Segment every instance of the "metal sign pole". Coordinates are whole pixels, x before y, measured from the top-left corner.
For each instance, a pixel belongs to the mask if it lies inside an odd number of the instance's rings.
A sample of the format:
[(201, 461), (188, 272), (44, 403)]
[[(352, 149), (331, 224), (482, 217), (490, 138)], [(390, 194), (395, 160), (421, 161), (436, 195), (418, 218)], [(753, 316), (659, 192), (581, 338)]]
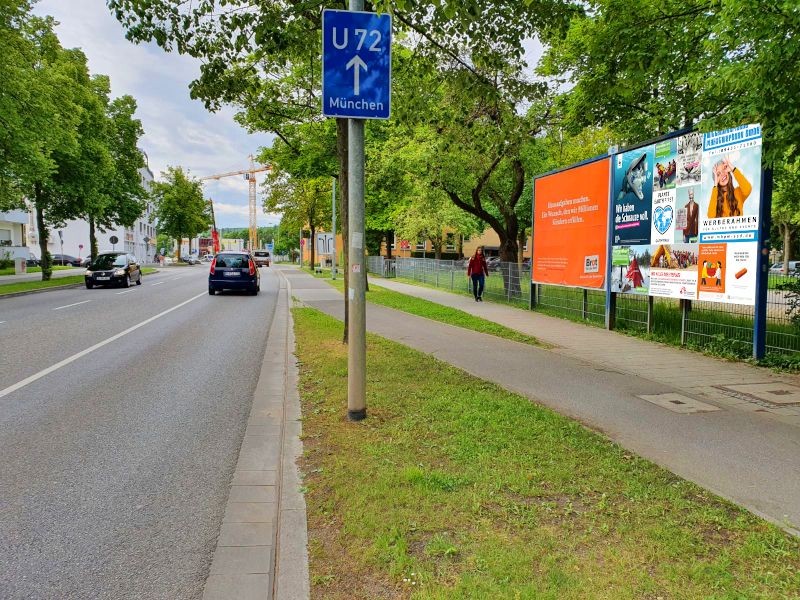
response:
[(331, 276), (332, 280), (336, 280), (336, 253), (337, 249), (336, 242), (336, 179), (332, 177), (332, 232), (333, 236), (332, 259), (332, 263)]
[[(348, 278), (348, 296), (349, 300), (348, 323), (348, 420), (357, 421), (366, 418), (366, 322), (365, 299), (365, 279), (362, 274), (364, 254), (364, 119), (348, 119), (348, 205), (349, 267), (351, 271)], [(364, 11), (364, 0), (349, 0), (349, 11)]]

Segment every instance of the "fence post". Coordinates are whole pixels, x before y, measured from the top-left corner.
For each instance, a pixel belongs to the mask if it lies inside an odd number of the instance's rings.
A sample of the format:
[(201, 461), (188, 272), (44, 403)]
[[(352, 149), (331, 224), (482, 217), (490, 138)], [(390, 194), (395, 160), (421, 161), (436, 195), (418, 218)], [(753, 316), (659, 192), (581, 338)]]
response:
[(648, 294), (647, 315), (646, 331), (648, 334), (652, 333), (653, 323), (653, 317), (654, 297), (649, 295)]
[(506, 268), (507, 278), (506, 276), (507, 284), (507, 291), (506, 289), (507, 300), (510, 304), (511, 298), (512, 280), (512, 269), (511, 267), (512, 263), (506, 263)]
[(605, 321), (606, 329), (611, 330), (615, 329), (616, 311), (616, 306), (617, 294), (609, 290), (606, 295), (606, 310)]
[(451, 291), (454, 291), (454, 269), (451, 269), (450, 276), (451, 274)]
[(436, 286), (438, 289), (439, 285), (439, 262), (438, 260), (434, 260), (434, 265), (436, 276)]
[(680, 299), (681, 315), (681, 346), (684, 346), (686, 342), (686, 326), (688, 318), (688, 314), (691, 306), (691, 301), (684, 299)]
[(583, 288), (582, 301), (582, 315), (584, 320), (588, 320), (588, 290)]

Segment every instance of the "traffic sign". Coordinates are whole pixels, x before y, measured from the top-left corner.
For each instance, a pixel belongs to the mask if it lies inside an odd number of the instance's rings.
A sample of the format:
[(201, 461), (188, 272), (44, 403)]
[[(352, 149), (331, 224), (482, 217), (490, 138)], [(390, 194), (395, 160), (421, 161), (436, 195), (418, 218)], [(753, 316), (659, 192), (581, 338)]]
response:
[(391, 16), (387, 14), (380, 15), (369, 12), (334, 10), (323, 10), (323, 116), (362, 119), (388, 119), (390, 115), (391, 77)]

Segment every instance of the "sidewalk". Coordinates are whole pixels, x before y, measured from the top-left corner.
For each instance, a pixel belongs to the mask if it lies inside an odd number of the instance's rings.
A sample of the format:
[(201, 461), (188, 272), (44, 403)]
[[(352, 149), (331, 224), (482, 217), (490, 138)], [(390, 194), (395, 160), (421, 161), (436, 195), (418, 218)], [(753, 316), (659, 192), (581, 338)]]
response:
[[(471, 298), (380, 279), (371, 283), (458, 308), (535, 336), (555, 347), (544, 349), (462, 329), (379, 306), (368, 304), (367, 326), (370, 331), (420, 350), (485, 380), (489, 380), (580, 421), (628, 449), (800, 535), (800, 392), (795, 376), (782, 377), (757, 367), (724, 361), (599, 329), (489, 302), (477, 304)], [(343, 297), (326, 283), (296, 269), (287, 273), (293, 296), (305, 304), (342, 319)], [(773, 393), (761, 388), (764, 383)]]

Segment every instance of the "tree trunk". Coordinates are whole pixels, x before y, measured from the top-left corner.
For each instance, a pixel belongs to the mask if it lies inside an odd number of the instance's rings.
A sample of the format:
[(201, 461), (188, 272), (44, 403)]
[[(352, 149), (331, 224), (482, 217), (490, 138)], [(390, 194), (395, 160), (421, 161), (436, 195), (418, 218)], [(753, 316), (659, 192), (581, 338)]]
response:
[(312, 270), (315, 269), (316, 260), (315, 235), (315, 225), (312, 219), (309, 221), (310, 227), (310, 237), (309, 241), (310, 249), (310, 266)]
[(432, 241), (433, 248), (434, 250), (434, 256), (436, 261), (441, 260), (441, 255), (442, 243), (440, 242), (436, 242)]
[(90, 215), (88, 220), (89, 226), (89, 239), (90, 243), (89, 252), (92, 261), (95, 259), (98, 253), (98, 247), (96, 233), (96, 228), (94, 218)]
[(339, 210), (342, 240), (342, 269), (344, 285), (344, 318), (343, 343), (348, 343), (348, 324), (349, 302), (348, 298), (349, 266), (348, 255), (349, 251), (348, 224), (348, 125), (348, 119), (336, 118), (337, 134), (337, 154), (339, 165), (338, 192)]
[(521, 297), (521, 291), (519, 269), (519, 265), (517, 261), (518, 247), (516, 239), (512, 237), (508, 237), (504, 239), (501, 238), (500, 253), (501, 261), (506, 264), (501, 265), (502, 274), (504, 282), (504, 290), (507, 299), (513, 299)]
[(386, 248), (386, 258), (391, 260), (393, 258), (392, 251), (392, 241), (394, 237), (394, 233), (392, 230), (385, 232)]
[(783, 270), (784, 274), (788, 274), (789, 270), (789, 262), (791, 258), (791, 229), (788, 223), (784, 223), (780, 225), (783, 230)]
[(180, 252), (182, 240), (182, 236), (178, 238), (176, 238), (176, 249), (175, 253), (176, 257), (176, 261), (177, 263), (180, 259)]
[(524, 259), (524, 249), (525, 243), (527, 238), (525, 228), (521, 228), (518, 234), (518, 258), (517, 262), (521, 264)]
[(45, 225), (44, 214), (42, 207), (43, 202), (41, 186), (38, 184), (35, 185), (35, 197), (36, 217), (38, 233), (38, 237), (41, 261), (40, 261), (42, 277), (42, 281), (46, 281), (50, 280), (52, 272), (52, 267), (51, 258), (47, 248), (48, 236), (48, 232)]

